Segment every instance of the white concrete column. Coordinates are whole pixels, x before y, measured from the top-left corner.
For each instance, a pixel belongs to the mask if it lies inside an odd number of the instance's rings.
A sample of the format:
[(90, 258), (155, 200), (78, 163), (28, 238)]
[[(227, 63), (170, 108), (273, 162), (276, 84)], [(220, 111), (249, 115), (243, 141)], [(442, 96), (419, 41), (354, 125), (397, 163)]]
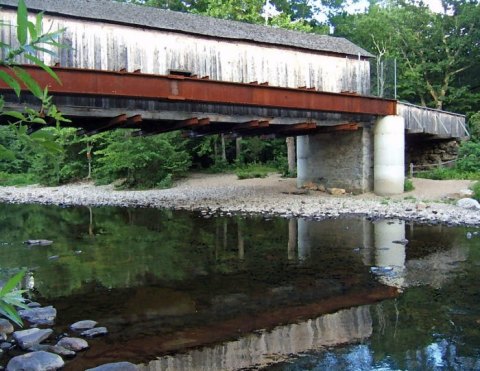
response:
[(302, 187), (306, 181), (309, 181), (311, 176), (309, 168), (310, 154), (309, 136), (297, 136), (296, 140), (297, 168), (297, 187)]
[(403, 193), (404, 188), (405, 166), (404, 162), (405, 150), (405, 122), (403, 117), (399, 116), (387, 116), (377, 120), (374, 129), (374, 192), (378, 195), (390, 195)]

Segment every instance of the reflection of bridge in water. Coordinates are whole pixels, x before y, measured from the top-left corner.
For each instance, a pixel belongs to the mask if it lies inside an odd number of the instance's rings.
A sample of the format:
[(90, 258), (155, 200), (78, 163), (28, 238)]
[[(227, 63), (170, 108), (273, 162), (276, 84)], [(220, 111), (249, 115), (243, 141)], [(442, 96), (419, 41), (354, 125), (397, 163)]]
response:
[[(437, 287), (442, 284), (454, 268), (451, 263), (464, 260), (467, 253), (447, 234), (429, 234), (427, 246), (424, 226), (410, 224), (396, 220), (371, 222), (365, 219), (343, 219), (316, 221), (292, 219), (282, 225), (289, 230), (288, 239), (282, 239), (283, 249), (275, 249), (276, 254), (283, 252), (288, 263), (280, 273), (277, 266), (270, 271), (267, 265), (260, 272), (242, 263), (251, 260), (252, 249), (245, 220), (223, 219), (216, 230), (215, 254), (219, 260), (226, 252), (238, 265), (238, 269), (221, 276), (221, 285), (199, 268), (194, 273), (194, 277), (176, 287), (158, 286), (139, 287), (128, 294), (109, 292), (107, 296), (83, 295), (77, 299), (90, 308), (89, 301), (115, 309), (105, 313), (96, 313), (96, 319), (111, 330), (109, 337), (96, 340), (95, 346), (86, 353), (78, 355), (74, 364), (78, 369), (91, 367), (95, 363), (116, 361), (119, 354), (138, 363), (161, 357), (145, 366), (145, 370), (166, 369), (233, 369), (252, 366), (281, 359), (288, 354), (314, 350), (324, 347), (361, 341), (372, 335), (372, 320), (368, 304), (399, 296), (398, 287), (427, 284)], [(378, 277), (369, 271), (372, 266), (385, 269)], [(60, 298), (54, 306), (65, 307)], [(428, 275), (420, 274), (426, 267), (430, 268)], [(68, 308), (61, 312), (68, 317)], [(279, 262), (272, 259), (272, 266)]]

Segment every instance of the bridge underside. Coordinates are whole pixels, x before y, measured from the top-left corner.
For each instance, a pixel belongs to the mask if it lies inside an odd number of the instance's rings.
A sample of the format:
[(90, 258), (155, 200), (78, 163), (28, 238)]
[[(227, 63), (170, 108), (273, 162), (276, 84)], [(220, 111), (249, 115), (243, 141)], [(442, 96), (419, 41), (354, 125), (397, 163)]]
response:
[[(42, 86), (47, 86), (61, 112), (71, 121), (68, 125), (79, 128), (80, 133), (90, 135), (118, 128), (132, 128), (135, 136), (152, 135), (181, 129), (191, 137), (223, 133), (241, 137), (254, 136), (297, 137), (297, 170), (299, 187), (308, 182), (319, 182), (329, 187), (337, 187), (358, 193), (374, 190), (379, 194), (402, 193), (404, 174), (405, 130), (448, 136), (465, 136), (464, 117), (458, 115), (453, 120), (445, 121), (443, 112), (425, 112), (418, 107), (403, 106), (398, 109), (403, 117), (397, 115), (397, 101), (359, 95), (349, 92), (339, 94), (306, 89), (273, 87), (255, 82), (248, 84), (217, 81), (190, 76), (174, 75), (165, 76), (133, 73), (53, 67), (63, 84), (59, 84), (41, 69), (34, 66), (24, 66), (29, 74)], [(4, 95), (7, 107), (16, 108), (26, 103), (32, 106), (36, 101), (27, 93), (18, 99), (5, 84), (0, 81), (0, 92)], [(433, 115), (437, 117), (433, 125), (420, 126), (420, 121)], [(41, 129), (43, 125), (31, 125), (30, 132)], [(9, 117), (0, 117), (0, 124), (8, 123)], [(52, 120), (46, 116), (47, 123), (53, 124)]]
[[(87, 70), (67, 68), (53, 68), (62, 82), (62, 86), (36, 66), (26, 66), (27, 71), (42, 85), (49, 87), (49, 92), (55, 96), (55, 102), (65, 116), (72, 121), (69, 125), (82, 128), (84, 133), (91, 134), (117, 128), (138, 128), (134, 135), (150, 135), (175, 130), (187, 130), (192, 135), (205, 135), (223, 133), (230, 133), (241, 136), (260, 135), (293, 136), (342, 130), (355, 130), (364, 123), (371, 123), (376, 116), (394, 114), (396, 109), (396, 101), (356, 95), (349, 93), (337, 94), (301, 88), (296, 89), (275, 87), (257, 83), (245, 84), (217, 81), (201, 78), (172, 75), (165, 76), (122, 72)], [(18, 104), (28, 101), (34, 103), (28, 96), (23, 96), (21, 101), (6, 91), (6, 101)]]

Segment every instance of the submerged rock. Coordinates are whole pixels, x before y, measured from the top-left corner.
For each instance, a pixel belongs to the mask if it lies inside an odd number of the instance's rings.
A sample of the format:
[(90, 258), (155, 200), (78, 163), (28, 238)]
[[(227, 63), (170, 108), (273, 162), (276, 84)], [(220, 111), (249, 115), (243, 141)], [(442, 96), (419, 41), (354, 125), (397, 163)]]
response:
[(94, 328), (97, 324), (97, 322), (92, 320), (83, 320), (81, 321), (80, 321), (73, 323), (70, 327), (71, 330), (78, 331), (88, 330)]
[(0, 319), (0, 334), (8, 334), (6, 335), (13, 333), (14, 329), (14, 328), (11, 322), (5, 319)]
[(62, 358), (56, 354), (51, 353), (43, 351), (37, 351), (39, 352), (34, 352), (15, 357), (10, 360), (7, 366), (7, 371), (17, 371), (22, 370), (35, 371), (56, 370), (61, 368), (64, 366), (64, 362)]
[(5, 351), (9, 350), (13, 345), (9, 342), (4, 341), (6, 342), (1, 342), (0, 345), (0, 350)]
[(43, 329), (34, 328), (30, 329), (13, 332), (13, 337), (17, 342), (22, 349), (26, 350), (48, 338), (52, 334), (53, 330), (51, 329)]
[(81, 335), (86, 337), (89, 338), (101, 336), (108, 334), (108, 331), (106, 327), (99, 327), (91, 329), (81, 332)]
[(47, 246), (53, 244), (53, 241), (49, 240), (41, 239), (32, 239), (24, 242), (24, 243), (28, 245), (32, 245)]
[(56, 309), (51, 306), (46, 307), (40, 307), (27, 309), (18, 311), (22, 319), (26, 320), (31, 323), (37, 325), (53, 325), (57, 314)]
[(65, 348), (69, 350), (77, 352), (88, 348), (89, 346), (88, 342), (85, 340), (80, 338), (68, 337), (64, 337), (57, 342), (57, 345)]
[(99, 366), (94, 368), (88, 369), (85, 371), (135, 371), (139, 370), (138, 366), (132, 363), (128, 362), (118, 362), (114, 363), (110, 363), (102, 365)]
[(28, 350), (31, 351), (44, 351), (57, 354), (61, 356), (69, 357), (73, 357), (77, 354), (74, 351), (70, 350), (58, 345), (41, 344), (37, 344), (35, 345)]

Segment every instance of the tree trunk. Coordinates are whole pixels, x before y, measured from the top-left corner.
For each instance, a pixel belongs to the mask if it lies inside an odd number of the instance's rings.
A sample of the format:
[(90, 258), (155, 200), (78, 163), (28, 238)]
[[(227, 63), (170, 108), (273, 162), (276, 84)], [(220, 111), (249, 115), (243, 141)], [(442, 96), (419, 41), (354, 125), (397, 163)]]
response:
[(221, 145), (222, 155), (222, 159), (225, 163), (227, 161), (226, 152), (225, 137), (223, 133), (221, 135)]
[(294, 174), (296, 171), (296, 154), (295, 137), (288, 137), (286, 138), (287, 148), (288, 169), (289, 174)]
[(237, 163), (239, 163), (241, 159), (241, 145), (242, 137), (237, 137), (236, 140), (236, 159)]

